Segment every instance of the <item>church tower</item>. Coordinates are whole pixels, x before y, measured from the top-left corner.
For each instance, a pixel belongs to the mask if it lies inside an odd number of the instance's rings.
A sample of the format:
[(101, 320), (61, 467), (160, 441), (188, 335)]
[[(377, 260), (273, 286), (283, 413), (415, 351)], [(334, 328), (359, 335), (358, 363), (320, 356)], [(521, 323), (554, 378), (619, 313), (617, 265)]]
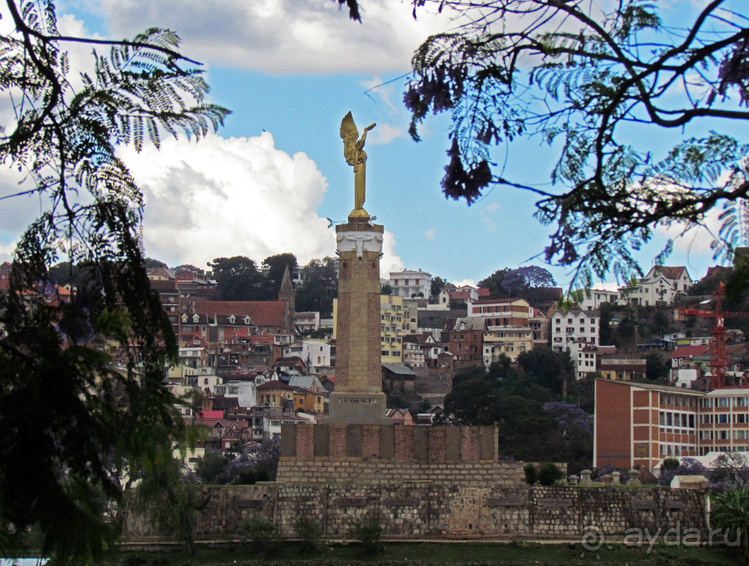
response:
[(284, 331), (291, 334), (295, 334), (295, 294), (288, 264), (285, 268), (281, 286), (279, 291), (278, 300), (285, 302), (284, 315)]

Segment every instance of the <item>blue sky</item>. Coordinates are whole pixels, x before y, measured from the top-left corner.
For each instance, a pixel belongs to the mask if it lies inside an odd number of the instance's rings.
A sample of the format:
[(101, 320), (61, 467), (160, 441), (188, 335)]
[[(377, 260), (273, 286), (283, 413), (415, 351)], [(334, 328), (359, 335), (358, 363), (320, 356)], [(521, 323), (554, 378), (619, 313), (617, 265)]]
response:
[[(353, 172), (345, 163), (339, 131), (340, 120), (350, 109), (361, 132), (367, 124), (378, 123), (367, 139), (367, 209), (387, 230), (382, 275), (393, 269), (421, 269), (452, 281), (481, 280), (500, 268), (543, 262), (531, 259), (545, 247), (549, 231), (535, 220), (532, 194), (498, 187), (471, 206), (444, 199), (439, 186), (449, 144), (447, 117), (430, 118), (422, 127), (422, 143), (415, 143), (407, 136), (408, 116), (401, 101), (412, 50), (429, 34), (450, 26), (445, 17), (424, 15), (414, 23), (408, 6), (395, 0), (363, 0), (363, 24), (354, 23), (329, 0), (254, 0), (247, 2), (180, 0), (67, 0), (56, 3), (64, 32), (115, 38), (129, 37), (148, 27), (171, 27), (183, 37), (183, 53), (204, 63), (214, 102), (233, 110), (223, 130), (197, 145), (189, 140), (168, 141), (159, 153), (149, 148), (139, 155), (125, 148), (122, 155), (143, 187), (147, 202), (144, 227), (146, 254), (172, 264), (191, 263), (200, 266), (218, 256), (246, 255), (258, 261), (274, 253), (295, 252), (301, 263), (335, 253), (333, 233), (326, 220), (343, 221), (353, 206)], [(508, 175), (519, 174), (526, 183), (547, 183), (555, 155), (532, 140), (497, 150), (495, 160), (506, 165)], [(0, 260), (8, 259), (17, 236), (44, 204), (29, 198), (9, 205), (0, 217)], [(702, 277), (711, 261), (708, 236), (680, 243), (669, 264), (687, 265), (692, 278)], [(88, 63), (87, 49), (73, 48), (75, 68), (84, 69)], [(646, 271), (659, 248), (658, 243), (643, 251), (640, 259)], [(561, 285), (567, 282), (566, 270), (549, 268)], [(14, 181), (6, 172), (0, 172), (2, 191)], [(654, 142), (661, 142), (661, 134), (652, 132)]]

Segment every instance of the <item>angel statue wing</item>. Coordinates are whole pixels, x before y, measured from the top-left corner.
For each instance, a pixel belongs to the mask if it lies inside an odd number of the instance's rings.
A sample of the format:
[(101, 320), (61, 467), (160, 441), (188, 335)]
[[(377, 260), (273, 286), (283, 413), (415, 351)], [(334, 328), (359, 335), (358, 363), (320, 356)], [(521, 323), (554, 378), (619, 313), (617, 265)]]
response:
[(348, 112), (342, 120), (340, 128), (340, 136), (343, 140), (344, 144), (344, 156), (348, 164), (352, 166), (356, 166), (358, 149), (357, 146), (357, 140), (359, 133), (354, 122), (351, 112)]

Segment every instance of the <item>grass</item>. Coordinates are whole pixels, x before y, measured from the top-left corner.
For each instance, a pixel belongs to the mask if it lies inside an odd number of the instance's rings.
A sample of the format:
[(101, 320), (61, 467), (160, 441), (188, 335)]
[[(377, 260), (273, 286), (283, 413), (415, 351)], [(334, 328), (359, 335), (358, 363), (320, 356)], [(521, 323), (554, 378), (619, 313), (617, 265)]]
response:
[(273, 558), (253, 554), (248, 548), (238, 545), (218, 547), (200, 547), (196, 556), (188, 556), (183, 552), (121, 553), (107, 559), (105, 564), (127, 566), (235, 566), (252, 565), (283, 566), (294, 564), (313, 566), (340, 566), (352, 564), (405, 565), (413, 566), (428, 565), (518, 565), (522, 566), (595, 564), (602, 565), (623, 565), (672, 566), (677, 564), (718, 566), (736, 563), (732, 549), (657, 545), (648, 551), (647, 547), (631, 548), (620, 545), (604, 546), (596, 552), (587, 551), (579, 544), (495, 543), (462, 542), (448, 543), (383, 543), (381, 552), (376, 555), (366, 554), (361, 546), (354, 544), (329, 545), (318, 551), (301, 551), (301, 544), (286, 542)]

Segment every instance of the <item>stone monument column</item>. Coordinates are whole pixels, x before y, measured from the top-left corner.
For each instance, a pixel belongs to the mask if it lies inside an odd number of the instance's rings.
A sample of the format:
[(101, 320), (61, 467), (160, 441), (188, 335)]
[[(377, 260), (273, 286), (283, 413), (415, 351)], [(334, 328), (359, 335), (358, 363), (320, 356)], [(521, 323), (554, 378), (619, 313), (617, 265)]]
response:
[(373, 128), (374, 124), (365, 129), (363, 137), (357, 141), (358, 134), (350, 112), (342, 121), (341, 130), (347, 162), (355, 168), (355, 207), (350, 214), (346, 223), (336, 226), (337, 252), (339, 264), (336, 358), (336, 387), (329, 400), (329, 422), (352, 424), (386, 424), (386, 396), (382, 391), (380, 325), (380, 257), (382, 253), (383, 226), (372, 223), (370, 216), (363, 208), (365, 193), (364, 165), (366, 158), (363, 147), (367, 131)]

